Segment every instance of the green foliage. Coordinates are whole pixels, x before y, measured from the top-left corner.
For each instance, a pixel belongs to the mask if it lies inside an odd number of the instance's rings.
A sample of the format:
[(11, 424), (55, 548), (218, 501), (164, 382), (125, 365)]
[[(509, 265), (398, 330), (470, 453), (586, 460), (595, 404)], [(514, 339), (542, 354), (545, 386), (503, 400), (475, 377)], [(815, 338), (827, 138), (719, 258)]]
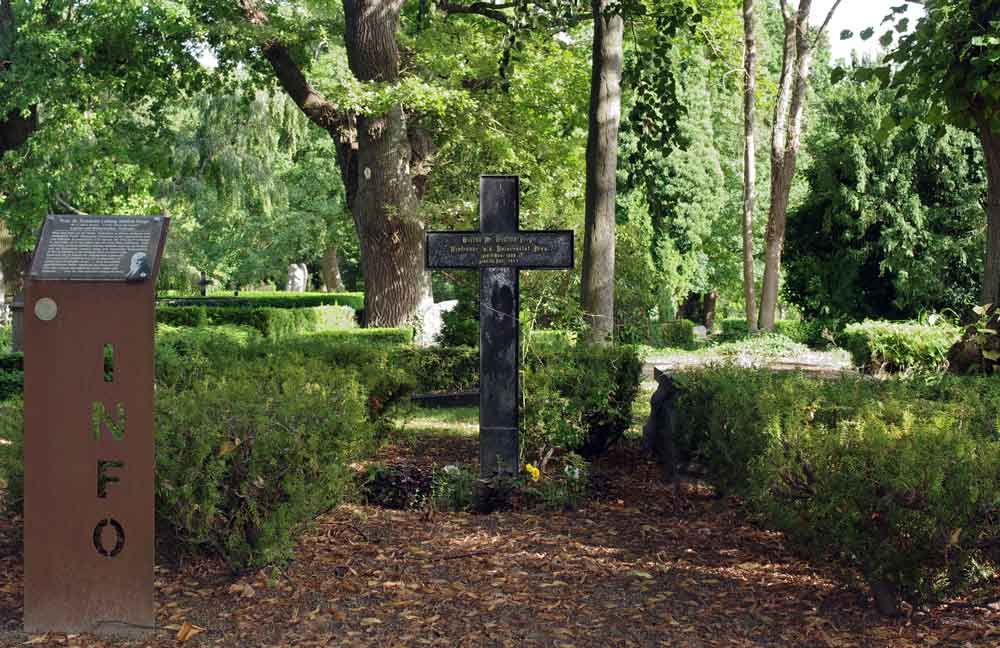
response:
[(537, 499), (545, 509), (560, 511), (577, 509), (586, 498), (588, 482), (588, 464), (579, 454), (568, 452), (559, 457), (551, 472), (538, 472), (538, 480), (525, 481), (521, 491), (526, 496)]
[[(986, 184), (981, 150), (974, 136), (949, 127), (938, 132), (923, 119), (930, 105), (926, 102), (901, 102), (873, 83), (839, 86), (823, 98), (823, 116), (805, 141), (813, 159), (805, 174), (809, 189), (801, 206), (789, 214), (786, 242), (784, 293), (807, 318), (834, 318), (843, 320), (916, 318), (923, 311), (950, 308), (966, 313), (978, 302), (985, 245), (982, 226)], [(882, 124), (888, 119), (900, 125), (882, 133)]]
[(341, 499), (352, 478), (348, 464), (372, 450), (372, 426), (367, 422), (365, 392), (351, 371), (333, 370), (321, 363), (300, 356), (258, 360), (227, 368), (225, 373), (196, 380), (185, 390), (162, 388), (157, 393), (157, 514), (172, 540), (184, 547), (208, 547), (224, 555), (233, 567), (256, 566), (289, 559), (300, 526)]
[(477, 476), (465, 466), (451, 464), (435, 470), (432, 480), (431, 493), (434, 507), (438, 510), (449, 511), (465, 511), (470, 509), (472, 505), (474, 492), (473, 487)]
[(227, 324), (254, 328), (267, 338), (274, 340), (318, 330), (325, 317), (321, 309), (334, 307), (298, 308), (282, 308), (258, 307), (246, 308), (208, 307), (201, 306), (193, 308), (185, 307), (159, 306), (156, 311), (157, 323), (178, 326), (199, 326)]
[(791, 542), (810, 557), (843, 565), (847, 577), (857, 568), (869, 584), (885, 585), (902, 596), (919, 598), (959, 591), (982, 575), (981, 565), (996, 569), (1000, 556), (994, 548), (1000, 536), (997, 516), (1000, 511), (1000, 428), (996, 413), (1000, 404), (1000, 389), (995, 381), (947, 378), (938, 382), (872, 381), (856, 377), (828, 380), (811, 379), (801, 374), (741, 370), (729, 367), (682, 374), (677, 377), (681, 392), (678, 441), (683, 455), (703, 463), (718, 486), (745, 497), (753, 509), (786, 533)]
[(576, 346), (578, 335), (576, 331), (568, 330), (543, 330), (533, 329), (523, 333), (524, 339), (522, 343), (526, 348), (528, 353), (532, 351), (556, 351)]
[(576, 347), (528, 355), (522, 370), (523, 389), (522, 446), (524, 456), (540, 462), (551, 449), (564, 449), (578, 451), (585, 456), (600, 454), (621, 438), (632, 422), (632, 404), (637, 395), (642, 363), (634, 347), (615, 346), (611, 347)]
[(7, 400), (0, 398), (0, 491), (6, 491), (4, 500), (0, 502), (3, 508), (14, 509), (20, 509), (23, 495), (23, 403), (18, 396)]
[(947, 352), (961, 336), (961, 330), (939, 318), (934, 323), (867, 321), (848, 325), (838, 339), (851, 354), (856, 365), (872, 372), (944, 371), (948, 367)]
[(161, 305), (183, 307), (201, 306), (242, 308), (251, 307), (292, 308), (306, 308), (324, 306), (347, 306), (358, 312), (364, 308), (364, 296), (362, 292), (298, 293), (283, 291), (256, 291), (254, 292), (241, 292), (239, 296), (222, 296), (167, 298), (158, 300)]
[(464, 347), (401, 347), (392, 351), (391, 363), (403, 369), (416, 378), (418, 391), (423, 393), (432, 392), (452, 392), (477, 390), (479, 386), (479, 369), (480, 357), (478, 348)]
[(0, 354), (2, 354), (10, 351), (13, 337), (12, 325), (0, 325)]
[(692, 348), (694, 344), (694, 328), (695, 324), (689, 320), (683, 319), (678, 320), (670, 320), (661, 322), (661, 335), (664, 346), (669, 347), (687, 349)]
[(726, 340), (735, 340), (744, 338), (749, 335), (749, 330), (746, 318), (728, 318), (719, 321), (721, 339)]
[(6, 353), (0, 352), (0, 401), (22, 394), (23, 388), (23, 353)]
[(885, 33), (889, 39), (894, 28), (900, 33), (897, 46), (887, 55), (881, 77), (888, 81), (889, 77), (898, 96), (913, 95), (932, 99), (940, 104), (923, 117), (926, 122), (952, 124), (964, 129), (975, 130), (977, 119), (986, 123), (996, 132), (1000, 132), (1000, 50), (1000, 4), (995, 0), (986, 0), (970, 3), (953, 0), (928, 0), (923, 3), (925, 12), (916, 22), (915, 29), (907, 31), (909, 18), (903, 17), (909, 7), (906, 3), (894, 8), (885, 20), (891, 24)]

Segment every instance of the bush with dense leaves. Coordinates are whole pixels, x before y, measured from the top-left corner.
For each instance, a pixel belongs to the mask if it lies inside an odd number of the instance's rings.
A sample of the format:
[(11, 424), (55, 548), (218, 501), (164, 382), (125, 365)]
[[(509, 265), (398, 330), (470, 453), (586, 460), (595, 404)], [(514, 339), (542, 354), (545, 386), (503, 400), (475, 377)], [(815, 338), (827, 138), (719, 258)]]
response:
[(6, 353), (0, 352), (0, 401), (22, 394), (23, 388), (23, 354), (19, 353)]
[(12, 325), (0, 325), (0, 354), (8, 352), (11, 350), (13, 336)]
[(348, 326), (353, 326), (353, 312), (347, 312), (346, 307), (332, 306), (324, 306), (312, 308), (280, 308), (266, 307), (236, 308), (207, 306), (189, 307), (159, 306), (156, 311), (157, 323), (179, 326), (199, 327), (209, 325), (227, 325), (247, 326), (255, 329), (269, 339), (276, 340), (319, 330), (324, 324)]
[(638, 393), (642, 363), (635, 348), (628, 346), (578, 347), (527, 355), (523, 366), (524, 410), (522, 416), (522, 446), (525, 457), (539, 461), (551, 450), (559, 449), (574, 450), (585, 456), (594, 456), (605, 451), (622, 437), (632, 422), (632, 404)]
[(837, 379), (813, 379), (802, 374), (753, 371), (725, 367), (680, 374), (675, 377), (680, 394), (675, 438), (681, 458), (702, 463), (712, 481), (725, 491), (743, 496), (758, 513), (782, 531), (807, 556), (841, 565), (846, 576), (858, 572), (872, 587), (884, 610), (890, 611), (899, 596), (916, 599), (954, 593), (983, 578), (1000, 564), (1000, 418), (1000, 383), (989, 380), (943, 378), (936, 382), (875, 381), (854, 376)]
[(961, 330), (943, 321), (932, 324), (913, 322), (868, 321), (848, 325), (837, 339), (851, 353), (854, 363), (868, 371), (879, 373), (918, 371), (944, 371), (948, 365), (947, 357), (950, 347), (961, 338)]
[(695, 322), (684, 319), (677, 320), (669, 320), (661, 322), (660, 328), (663, 346), (674, 348), (688, 349), (693, 347), (695, 342), (694, 333)]
[(297, 528), (323, 510), (339, 502), (351, 480), (349, 464), (371, 451), (374, 432), (367, 415), (366, 393), (353, 372), (333, 369), (312, 359), (284, 357), (277, 359), (260, 359), (228, 367), (224, 373), (203, 377), (184, 389), (159, 388), (156, 409), (157, 479), (157, 513), (162, 527), (177, 543), (187, 546), (206, 546), (222, 554), (233, 566), (257, 566), (290, 558)]
[(221, 296), (174, 298), (160, 299), (159, 304), (168, 306), (185, 307), (204, 306), (238, 308), (257, 308), (261, 307), (280, 308), (306, 308), (324, 306), (344, 306), (360, 312), (364, 306), (364, 293), (299, 293), (274, 291), (276, 292), (243, 292), (238, 296)]

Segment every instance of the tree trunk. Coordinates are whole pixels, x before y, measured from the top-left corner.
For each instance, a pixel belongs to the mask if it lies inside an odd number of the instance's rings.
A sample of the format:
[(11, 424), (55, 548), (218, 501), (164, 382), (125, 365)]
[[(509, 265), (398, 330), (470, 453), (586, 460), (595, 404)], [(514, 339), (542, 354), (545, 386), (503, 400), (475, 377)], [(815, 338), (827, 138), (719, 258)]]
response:
[(345, 288), (339, 268), (339, 261), (337, 247), (334, 245), (329, 245), (322, 259), (321, 271), (326, 290), (329, 292), (343, 292)]
[(584, 340), (589, 343), (601, 344), (610, 342), (614, 321), (615, 213), (618, 140), (621, 106), (621, 92), (623, 20), (619, 13), (608, 11), (610, 0), (592, 0), (594, 31), (588, 141), (586, 156), (586, 205), (582, 273), (581, 299), (586, 325)]
[(745, 43), (744, 62), (745, 83), (744, 88), (744, 146), (743, 213), (742, 229), (743, 241), (743, 269), (745, 312), (749, 331), (754, 334), (757, 330), (757, 319), (753, 257), (753, 213), (755, 201), (756, 161), (755, 123), (756, 55), (753, 0), (743, 0), (743, 16)]
[(782, 68), (772, 136), (771, 169), (771, 198), (768, 227), (765, 242), (765, 266), (760, 307), (759, 329), (773, 331), (780, 283), (781, 261), (790, 192), (799, 148), (813, 44), (809, 33), (808, 20), (812, 0), (801, 0), (797, 14), (785, 11), (785, 33)]
[(988, 113), (976, 111), (975, 117), (986, 163), (988, 192), (987, 197), (987, 235), (985, 263), (981, 295), (981, 303), (986, 304), (1000, 304), (1000, 134), (992, 129)]
[[(284, 89), (311, 121), (329, 132), (338, 144), (338, 161), (359, 239), (362, 270), (365, 284), (365, 323), (369, 326), (388, 327), (419, 323), (421, 313), (433, 303), (429, 273), (424, 270), (424, 226), (419, 217), (411, 160), (414, 156), (408, 138), (406, 114), (401, 106), (394, 106), (382, 115), (358, 117), (340, 112), (335, 106), (313, 90), (292, 58), (286, 44), (270, 40), (262, 49)], [(343, 0), (346, 26), (345, 43), (351, 72), (361, 81), (395, 82), (398, 78), (399, 52), (395, 39), (402, 0)], [(247, 10), (247, 19), (261, 25), (267, 19), (259, 11)]]
[(710, 334), (714, 326), (714, 322), (716, 313), (716, 309), (718, 298), (718, 291), (712, 290), (705, 294), (703, 302), (704, 325)]

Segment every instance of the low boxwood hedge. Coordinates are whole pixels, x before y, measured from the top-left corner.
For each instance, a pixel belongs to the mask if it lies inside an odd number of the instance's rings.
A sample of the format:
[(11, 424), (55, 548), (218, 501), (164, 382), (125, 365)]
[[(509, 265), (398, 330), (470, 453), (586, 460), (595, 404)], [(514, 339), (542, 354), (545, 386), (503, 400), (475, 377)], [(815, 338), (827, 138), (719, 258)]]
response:
[(961, 330), (943, 321), (931, 325), (917, 322), (866, 321), (848, 325), (838, 337), (840, 344), (849, 351), (855, 364), (869, 372), (878, 373), (888, 373), (914, 371), (944, 371), (948, 365), (947, 357), (949, 349), (961, 336)]
[(220, 296), (169, 298), (157, 300), (159, 304), (167, 306), (186, 307), (204, 306), (238, 308), (262, 307), (281, 308), (304, 308), (336, 305), (349, 307), (356, 311), (362, 310), (364, 306), (364, 294), (360, 292), (324, 293), (298, 293), (274, 291), (272, 292), (243, 292), (238, 296)]
[(275, 340), (318, 330), (322, 327), (353, 327), (353, 311), (343, 306), (325, 306), (305, 308), (283, 308), (267, 307), (235, 308), (215, 306), (180, 307), (172, 306), (159, 306), (156, 311), (157, 323), (192, 327), (226, 325), (248, 326), (256, 329), (267, 338)]
[(791, 543), (807, 556), (840, 565), (848, 578), (859, 574), (871, 587), (884, 612), (892, 611), (899, 597), (917, 600), (955, 593), (990, 576), (1000, 563), (1000, 382), (987, 379), (940, 378), (938, 382), (889, 380), (879, 381), (853, 376), (834, 380), (809, 378), (802, 374), (753, 371), (724, 367), (681, 374), (674, 377), (680, 393), (674, 438), (681, 457), (704, 465), (711, 480), (725, 491), (741, 495), (766, 521), (785, 532)]
[(667, 320), (660, 323), (660, 330), (663, 346), (673, 348), (689, 349), (693, 347), (695, 342), (694, 331), (695, 323), (685, 319)]

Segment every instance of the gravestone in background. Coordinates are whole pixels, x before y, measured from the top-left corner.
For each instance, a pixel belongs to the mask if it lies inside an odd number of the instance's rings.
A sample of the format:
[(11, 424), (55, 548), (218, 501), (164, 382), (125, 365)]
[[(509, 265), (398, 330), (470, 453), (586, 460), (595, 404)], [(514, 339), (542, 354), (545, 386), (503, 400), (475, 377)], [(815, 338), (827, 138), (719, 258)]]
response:
[(519, 269), (564, 269), (573, 267), (573, 231), (520, 231), (519, 226), (519, 179), (515, 176), (485, 176), (480, 177), (480, 232), (430, 232), (426, 234), (426, 269), (480, 269), (480, 473), (485, 479), (499, 473), (516, 474), (519, 470), (519, 411), (518, 384), (520, 328), (518, 318), (519, 292)]
[(45, 220), (26, 283), (24, 306), (24, 396), (25, 402), (24, 477), (24, 626), (26, 632), (86, 632), (142, 635), (153, 626), (154, 479), (153, 408), (154, 365), (153, 352), (155, 281), (169, 221), (166, 217), (49, 216)]

